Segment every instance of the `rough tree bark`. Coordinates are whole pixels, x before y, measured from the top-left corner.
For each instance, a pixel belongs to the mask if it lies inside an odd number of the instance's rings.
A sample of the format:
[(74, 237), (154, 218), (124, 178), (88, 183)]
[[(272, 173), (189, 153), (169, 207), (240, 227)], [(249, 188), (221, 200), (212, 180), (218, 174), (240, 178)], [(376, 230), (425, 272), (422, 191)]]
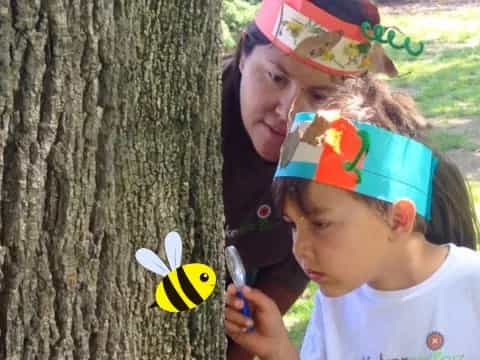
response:
[[(220, 0), (0, 0), (0, 355), (1, 359), (222, 359), (224, 354), (223, 315), (222, 225), (219, 90)], [(163, 242), (165, 234), (174, 228), (183, 236), (184, 262), (206, 262), (215, 269), (220, 280), (210, 300), (192, 311), (174, 315), (147, 307), (153, 302), (155, 286), (160, 279), (137, 264), (133, 253), (140, 247), (152, 248), (164, 259)]]

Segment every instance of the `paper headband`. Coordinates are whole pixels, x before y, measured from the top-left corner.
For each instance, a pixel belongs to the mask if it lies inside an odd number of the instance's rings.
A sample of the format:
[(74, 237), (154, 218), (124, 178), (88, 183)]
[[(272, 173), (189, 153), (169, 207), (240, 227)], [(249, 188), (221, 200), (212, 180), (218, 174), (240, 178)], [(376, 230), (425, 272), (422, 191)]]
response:
[[(406, 38), (403, 44), (394, 43), (395, 33), (392, 29), (386, 29), (380, 25), (371, 26), (367, 21), (360, 26), (346, 22), (321, 9), (310, 1), (300, 0), (263, 0), (254, 22), (262, 32), (273, 44), (286, 53), (295, 55), (306, 64), (335, 75), (356, 75), (366, 71), (373, 61), (373, 42), (380, 44), (389, 44), (395, 49), (405, 48), (411, 55), (418, 56), (423, 50), (423, 42), (417, 50), (411, 49), (410, 38)], [(382, 38), (385, 33), (387, 38)]]
[(281, 150), (280, 160), (274, 178), (285, 177), (301, 178), (352, 191), (391, 203), (406, 198), (415, 203), (417, 212), (427, 220), (431, 219), (431, 199), (433, 178), (437, 162), (430, 149), (417, 141), (370, 124), (356, 121), (352, 122), (342, 118), (330, 121), (313, 113), (297, 113)]

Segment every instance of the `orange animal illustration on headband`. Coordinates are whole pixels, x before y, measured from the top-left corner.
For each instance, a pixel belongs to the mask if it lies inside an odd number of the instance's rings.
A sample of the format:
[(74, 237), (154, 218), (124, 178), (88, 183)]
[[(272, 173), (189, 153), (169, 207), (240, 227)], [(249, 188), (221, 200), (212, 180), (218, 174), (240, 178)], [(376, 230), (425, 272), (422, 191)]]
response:
[(358, 130), (350, 121), (340, 118), (332, 123), (326, 134), (324, 141), (325, 147), (318, 165), (315, 181), (328, 184), (333, 184), (338, 187), (346, 189), (354, 189), (358, 183), (362, 182), (362, 174), (363, 162), (370, 149), (370, 139), (368, 133), (362, 130)]
[[(354, 189), (356, 185), (362, 181), (362, 174), (363, 162), (370, 149), (370, 139), (368, 133), (362, 130), (358, 130), (354, 124), (338, 115), (334, 119), (334, 115), (317, 113), (313, 121), (307, 121), (293, 124), (294, 128), (290, 130), (282, 146), (279, 164), (281, 169), (287, 167), (291, 161), (302, 162), (308, 162), (314, 164), (318, 161), (315, 177), (315, 181), (338, 186), (347, 189)], [(316, 147), (320, 151), (313, 151)]]

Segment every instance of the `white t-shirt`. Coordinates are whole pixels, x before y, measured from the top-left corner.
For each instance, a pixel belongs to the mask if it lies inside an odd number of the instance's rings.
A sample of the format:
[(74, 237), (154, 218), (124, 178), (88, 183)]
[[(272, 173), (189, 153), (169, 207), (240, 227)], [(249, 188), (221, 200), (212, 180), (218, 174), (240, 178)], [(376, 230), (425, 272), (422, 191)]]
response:
[(365, 285), (344, 296), (333, 298), (324, 297), (319, 291), (315, 297), (315, 306), (304, 339), (300, 356), (302, 360), (324, 359), (333, 360), (476, 360), (480, 359), (480, 253), (450, 244), (450, 250), (446, 259), (439, 269), (425, 281), (411, 288), (395, 291), (379, 291)]

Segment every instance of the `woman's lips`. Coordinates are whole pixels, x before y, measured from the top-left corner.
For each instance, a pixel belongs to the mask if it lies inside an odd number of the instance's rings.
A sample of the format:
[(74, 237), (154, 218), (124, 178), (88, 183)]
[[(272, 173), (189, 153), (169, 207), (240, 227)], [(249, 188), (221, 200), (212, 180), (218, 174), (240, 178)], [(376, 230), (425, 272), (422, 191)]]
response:
[(281, 137), (285, 137), (287, 132), (287, 128), (283, 126), (272, 126), (266, 123), (265, 124), (269, 129), (272, 132), (276, 135)]

